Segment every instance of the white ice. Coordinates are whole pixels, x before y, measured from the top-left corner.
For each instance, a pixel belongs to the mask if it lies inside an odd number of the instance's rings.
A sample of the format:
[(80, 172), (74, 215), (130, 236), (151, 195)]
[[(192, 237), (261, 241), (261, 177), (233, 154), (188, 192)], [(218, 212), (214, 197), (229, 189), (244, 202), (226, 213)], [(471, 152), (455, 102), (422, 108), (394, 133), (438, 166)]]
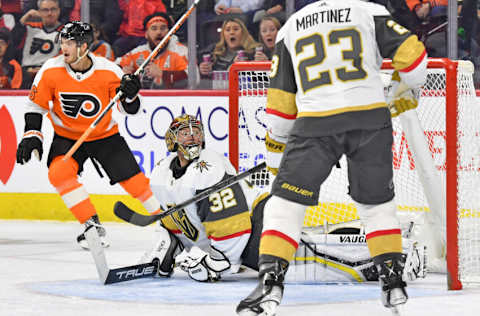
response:
[[(239, 300), (249, 294), (255, 285), (255, 273), (251, 271), (214, 284), (199, 283), (189, 280), (185, 274), (178, 272), (170, 279), (144, 279), (104, 286), (98, 280), (97, 273), (90, 253), (79, 248), (74, 239), (80, 231), (80, 224), (71, 222), (27, 221), (1, 220), (0, 228), (0, 316), (45, 315), (111, 316), (130, 315), (137, 316), (234, 315), (234, 309)], [(283, 303), (279, 309), (278, 315), (371, 316), (392, 314), (379, 303), (379, 287), (374, 283), (361, 285), (347, 284), (287, 284)], [(409, 284), (410, 299), (403, 309), (403, 315), (410, 316), (478, 315), (480, 310), (480, 289), (470, 288), (460, 291), (446, 291), (446, 275), (429, 274), (426, 279)], [(126, 224), (105, 223), (111, 245), (107, 250), (107, 259), (111, 269), (134, 264), (149, 244), (153, 227), (141, 228)]]

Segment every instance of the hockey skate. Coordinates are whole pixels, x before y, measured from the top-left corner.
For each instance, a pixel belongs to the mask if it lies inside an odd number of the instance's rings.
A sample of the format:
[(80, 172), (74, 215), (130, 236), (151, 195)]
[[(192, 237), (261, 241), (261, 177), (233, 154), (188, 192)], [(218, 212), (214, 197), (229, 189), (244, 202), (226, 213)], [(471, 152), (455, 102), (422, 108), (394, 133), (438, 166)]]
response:
[(381, 299), (384, 306), (391, 309), (393, 315), (401, 315), (397, 307), (406, 303), (409, 298), (405, 289), (407, 285), (402, 278), (405, 257), (398, 253), (389, 253), (374, 257), (373, 260), (378, 272), (380, 286), (382, 290), (382, 295)]
[(236, 309), (237, 314), (241, 316), (251, 316), (255, 315), (268, 316), (275, 316), (276, 310), (282, 299), (284, 287), (283, 283), (286, 272), (288, 268), (288, 262), (285, 260), (277, 257), (266, 255), (261, 255), (259, 262), (259, 283), (251, 294), (240, 302)]
[[(102, 225), (99, 220), (98, 215), (94, 215), (84, 223), (85, 227), (85, 228), (84, 232), (90, 227), (93, 226), (96, 228), (100, 239), (101, 245), (105, 248), (109, 246), (109, 244), (107, 240), (106, 239), (106, 231), (104, 227)], [(89, 250), (88, 242), (87, 241), (84, 233), (80, 234), (77, 237), (77, 241), (80, 246), (85, 250)]]

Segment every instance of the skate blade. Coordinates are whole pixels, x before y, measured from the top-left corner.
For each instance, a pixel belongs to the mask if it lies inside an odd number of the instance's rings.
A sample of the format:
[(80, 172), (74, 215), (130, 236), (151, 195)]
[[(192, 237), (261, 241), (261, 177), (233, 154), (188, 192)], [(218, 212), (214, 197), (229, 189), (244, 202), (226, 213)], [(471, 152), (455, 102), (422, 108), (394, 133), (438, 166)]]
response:
[(391, 311), (393, 316), (399, 316), (404, 315), (402, 305), (398, 305), (400, 306), (394, 306), (390, 308)]

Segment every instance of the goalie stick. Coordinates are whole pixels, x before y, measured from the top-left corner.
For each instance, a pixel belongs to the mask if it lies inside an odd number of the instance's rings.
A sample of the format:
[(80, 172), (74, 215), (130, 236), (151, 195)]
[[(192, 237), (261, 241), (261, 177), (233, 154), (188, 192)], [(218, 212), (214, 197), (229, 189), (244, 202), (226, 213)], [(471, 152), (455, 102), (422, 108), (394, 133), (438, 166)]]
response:
[(157, 272), (159, 265), (155, 260), (150, 263), (146, 263), (123, 267), (113, 269), (109, 269), (106, 258), (103, 246), (101, 245), (97, 231), (91, 226), (85, 233), (86, 238), (93, 258), (95, 263), (100, 281), (105, 285), (127, 281), (154, 276)]
[(267, 164), (264, 162), (244, 172), (221, 181), (204, 191), (181, 203), (168, 209), (167, 211), (156, 215), (145, 215), (137, 213), (120, 201), (116, 202), (114, 208), (114, 212), (116, 216), (125, 221), (138, 226), (147, 226), (162, 218), (166, 217), (177, 211), (182, 209), (190, 204), (201, 200), (218, 191), (230, 186), (248, 176), (265, 168)]

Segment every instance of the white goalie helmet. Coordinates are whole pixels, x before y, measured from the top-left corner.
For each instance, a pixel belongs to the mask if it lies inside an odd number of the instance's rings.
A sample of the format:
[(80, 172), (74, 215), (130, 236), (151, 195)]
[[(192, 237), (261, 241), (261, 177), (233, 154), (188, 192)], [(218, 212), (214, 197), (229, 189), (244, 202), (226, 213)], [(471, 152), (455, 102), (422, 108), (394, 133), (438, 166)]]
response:
[[(170, 152), (175, 152), (179, 151), (183, 154), (184, 158), (188, 160), (192, 160), (200, 156), (201, 149), (205, 148), (205, 145), (203, 125), (200, 120), (196, 119), (193, 115), (183, 114), (173, 120), (168, 129), (165, 135), (165, 139), (167, 148)], [(179, 132), (182, 130), (188, 128), (188, 132), (192, 135), (194, 135), (194, 128), (199, 128), (202, 137), (192, 137), (193, 141), (184, 143), (179, 142)]]

